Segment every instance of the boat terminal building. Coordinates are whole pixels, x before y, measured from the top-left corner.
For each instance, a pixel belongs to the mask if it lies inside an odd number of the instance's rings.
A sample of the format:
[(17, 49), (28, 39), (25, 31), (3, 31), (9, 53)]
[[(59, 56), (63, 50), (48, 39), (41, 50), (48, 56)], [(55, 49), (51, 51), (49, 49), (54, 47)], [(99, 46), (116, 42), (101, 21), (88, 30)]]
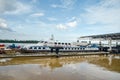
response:
[[(109, 33), (111, 34), (106, 34), (94, 35), (86, 36), (82, 36), (78, 38), (80, 40), (85, 38), (89, 39), (90, 44), (92, 40), (98, 40), (99, 42), (100, 47), (102, 45), (102, 41), (108, 41), (109, 52), (110, 51), (115, 51), (120, 52), (120, 33)], [(112, 46), (112, 42), (115, 42), (116, 44), (116, 46)]]

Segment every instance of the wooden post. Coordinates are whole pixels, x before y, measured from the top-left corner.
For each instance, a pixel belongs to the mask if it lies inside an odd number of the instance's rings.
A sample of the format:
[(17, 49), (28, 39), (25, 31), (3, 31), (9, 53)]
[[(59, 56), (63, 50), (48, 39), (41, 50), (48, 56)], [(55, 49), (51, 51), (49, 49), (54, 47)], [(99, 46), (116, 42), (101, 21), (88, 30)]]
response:
[(113, 39), (109, 38), (109, 43), (108, 41), (109, 46), (109, 50), (111, 53), (112, 49), (112, 40)]
[(59, 57), (59, 48), (56, 48), (56, 52), (55, 50), (57, 57)]
[(99, 45), (100, 49), (99, 47), (100, 51), (102, 51), (102, 43), (100, 38)]

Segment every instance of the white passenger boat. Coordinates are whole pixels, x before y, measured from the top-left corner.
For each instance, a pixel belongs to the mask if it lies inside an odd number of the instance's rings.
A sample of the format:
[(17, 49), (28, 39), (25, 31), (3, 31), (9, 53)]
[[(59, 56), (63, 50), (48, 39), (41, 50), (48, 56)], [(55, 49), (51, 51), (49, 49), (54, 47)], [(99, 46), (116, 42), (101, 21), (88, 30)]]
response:
[(82, 44), (78, 42), (71, 43), (67, 43), (56, 41), (55, 41), (53, 36), (49, 39), (51, 40), (45, 41), (40, 41), (39, 43), (30, 45), (26, 45), (20, 50), (23, 52), (29, 53), (32, 52), (32, 53), (35, 52), (55, 52), (56, 50), (56, 49), (60, 51), (58, 52), (78, 52), (87, 51), (94, 52), (99, 51), (99, 48), (95, 45), (91, 44), (93, 45), (89, 45), (87, 42), (87, 44), (83, 44), (82, 42)]

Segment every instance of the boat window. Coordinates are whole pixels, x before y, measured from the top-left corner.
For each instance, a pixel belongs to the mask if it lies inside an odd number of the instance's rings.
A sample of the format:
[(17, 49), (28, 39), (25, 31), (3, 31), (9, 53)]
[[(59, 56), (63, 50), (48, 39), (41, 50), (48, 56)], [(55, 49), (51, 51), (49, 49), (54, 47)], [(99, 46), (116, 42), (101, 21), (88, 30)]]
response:
[(44, 41), (41, 41), (42, 44)]
[(56, 42), (53, 44), (58, 44)]
[(37, 47), (34, 47), (34, 49), (37, 49)]
[(42, 48), (45, 49), (45, 47)]
[(69, 48), (68, 48), (69, 50), (71, 49)]
[(40, 49), (41, 49), (41, 47), (37, 48)]
[(69, 42), (68, 45), (71, 45)]
[(67, 43), (64, 44), (67, 45)]
[(65, 48), (66, 50), (68, 49), (66, 48)]
[(28, 48), (31, 49), (32, 49), (32, 47)]
[(57, 43), (60, 44), (62, 43)]
[(64, 43), (61, 44), (64, 45)]
[(76, 51), (76, 48), (75, 49)]
[(73, 48), (72, 49), (73, 51)]
[(45, 43), (48, 43), (46, 40)]

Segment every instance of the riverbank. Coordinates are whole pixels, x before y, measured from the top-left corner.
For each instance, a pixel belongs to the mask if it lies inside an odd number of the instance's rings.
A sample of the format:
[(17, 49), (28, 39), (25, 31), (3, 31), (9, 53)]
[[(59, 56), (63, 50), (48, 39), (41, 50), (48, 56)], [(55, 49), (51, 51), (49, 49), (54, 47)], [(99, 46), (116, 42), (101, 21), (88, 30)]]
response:
[(47, 52), (43, 53), (20, 53), (18, 52), (14, 54), (0, 54), (0, 58), (10, 58), (23, 57), (56, 57), (69, 56), (80, 56), (93, 55), (108, 55), (111, 53), (107, 52), (60, 52), (59, 54)]

